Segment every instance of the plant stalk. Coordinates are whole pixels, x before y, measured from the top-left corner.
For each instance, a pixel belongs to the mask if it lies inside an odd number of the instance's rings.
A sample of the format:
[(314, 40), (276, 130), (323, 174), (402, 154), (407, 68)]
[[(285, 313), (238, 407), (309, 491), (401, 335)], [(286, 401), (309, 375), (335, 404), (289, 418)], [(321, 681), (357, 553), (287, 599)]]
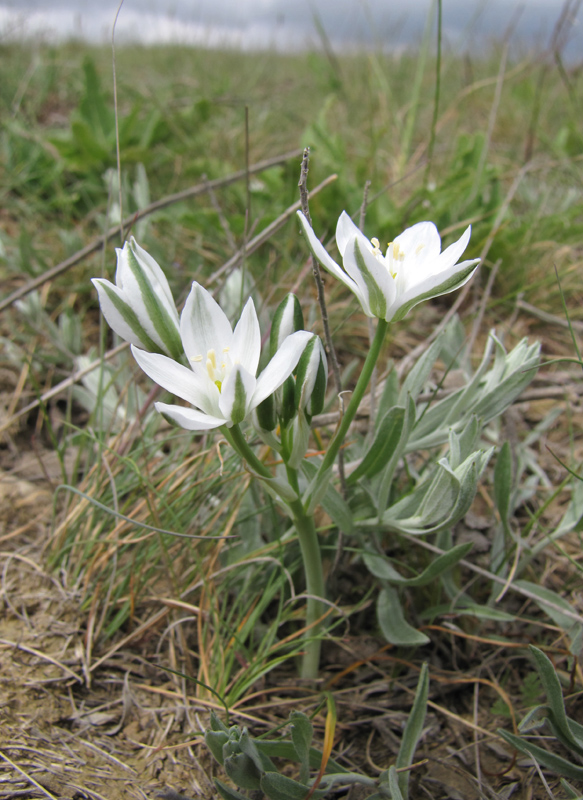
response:
[[(307, 513), (299, 497), (299, 488), (297, 471), (287, 466), (287, 475), (289, 484), (298, 495), (297, 499), (291, 502), (282, 497), (290, 512), (299, 540), (305, 574), (307, 599), (306, 620), (306, 641), (301, 669), (301, 678), (315, 680), (318, 675), (321, 645), (320, 635), (321, 625), (318, 621), (323, 613), (324, 581), (320, 548), (313, 515)], [(226, 439), (257, 475), (270, 479), (273, 477), (271, 472), (255, 454), (247, 442), (239, 426), (235, 424), (232, 428), (223, 427), (221, 430)]]
[[(320, 480), (324, 480), (327, 473), (332, 467), (340, 448), (344, 442), (347, 432), (357, 412), (377, 362), (389, 325), (387, 321), (379, 319), (374, 337), (358, 380), (347, 408), (342, 418), (320, 466), (314, 481), (314, 487), (317, 487)], [(309, 497), (305, 502), (305, 506), (309, 507)]]

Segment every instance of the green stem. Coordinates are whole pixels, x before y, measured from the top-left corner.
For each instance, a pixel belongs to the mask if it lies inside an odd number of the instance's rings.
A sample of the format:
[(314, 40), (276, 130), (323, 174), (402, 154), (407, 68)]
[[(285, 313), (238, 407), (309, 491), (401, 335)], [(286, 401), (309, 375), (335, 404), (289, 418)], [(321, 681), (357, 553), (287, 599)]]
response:
[(229, 443), (257, 474), (268, 479), (272, 477), (272, 474), (268, 467), (257, 457), (247, 442), (238, 424), (234, 425), (230, 428), (223, 426), (221, 429), (222, 434)]
[[(299, 496), (299, 486), (297, 470), (286, 466), (286, 470), (289, 484), (298, 495), (298, 499), (291, 501), (281, 497), (289, 509), (299, 540), (306, 582), (307, 604), (306, 616), (307, 640), (301, 668), (301, 677), (312, 680), (317, 678), (319, 666), (321, 643), (320, 636), (321, 624), (316, 623), (323, 613), (324, 581), (320, 548), (314, 520), (312, 515), (306, 513)], [(257, 475), (269, 479), (273, 477), (271, 472), (255, 454), (247, 442), (239, 426), (235, 425), (228, 429), (225, 425), (221, 430), (228, 442), (249, 465)]]
[(301, 678), (313, 680), (317, 678), (319, 667), (321, 644), (320, 635), (322, 624), (317, 622), (323, 613), (324, 607), (322, 599), (325, 593), (321, 554), (317, 533), (313, 516), (305, 513), (302, 503), (299, 500), (289, 504), (295, 528), (297, 532), (301, 550), (306, 581), (307, 606), (306, 613), (306, 641), (301, 669)]
[[(332, 466), (341, 447), (344, 442), (347, 432), (358, 410), (367, 387), (369, 383), (390, 323), (379, 318), (376, 331), (360, 375), (348, 406), (343, 416), (321, 464), (314, 480), (315, 487)], [(310, 503), (308, 499), (306, 506)]]

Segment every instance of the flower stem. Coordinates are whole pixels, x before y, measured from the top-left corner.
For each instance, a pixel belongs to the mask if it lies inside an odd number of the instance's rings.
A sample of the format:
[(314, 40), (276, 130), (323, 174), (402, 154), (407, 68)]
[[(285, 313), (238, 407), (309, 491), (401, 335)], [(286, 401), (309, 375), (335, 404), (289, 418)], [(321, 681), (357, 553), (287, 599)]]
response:
[(306, 582), (307, 605), (306, 614), (306, 641), (301, 669), (301, 678), (315, 680), (318, 674), (320, 657), (321, 641), (320, 635), (322, 623), (318, 621), (323, 613), (324, 606), (322, 599), (325, 593), (321, 553), (313, 515), (306, 514), (300, 499), (289, 504), (295, 528), (297, 532), (301, 550)]
[(272, 477), (272, 474), (268, 467), (257, 457), (252, 449), (247, 442), (243, 434), (239, 425), (234, 425), (230, 428), (223, 426), (221, 429), (222, 434), (229, 443), (257, 474), (268, 479)]
[[(384, 319), (379, 319), (374, 337), (361, 372), (347, 408), (343, 416), (321, 464), (314, 480), (314, 487), (324, 477), (333, 464), (338, 453), (345, 439), (348, 430), (357, 412), (375, 367), (389, 324)], [(306, 506), (310, 503), (308, 498)]]
[[(297, 470), (286, 466), (288, 482), (290, 486), (298, 496), (297, 500), (282, 499), (287, 506), (299, 539), (306, 582), (307, 605), (306, 616), (306, 642), (300, 676), (309, 680), (317, 678), (319, 665), (321, 642), (320, 637), (321, 623), (317, 623), (323, 612), (324, 582), (320, 548), (314, 520), (312, 514), (307, 514), (299, 497), (299, 486)], [(235, 424), (232, 428), (223, 427), (222, 432), (226, 439), (257, 475), (269, 479), (273, 477), (271, 472), (255, 454), (247, 442), (239, 426)]]

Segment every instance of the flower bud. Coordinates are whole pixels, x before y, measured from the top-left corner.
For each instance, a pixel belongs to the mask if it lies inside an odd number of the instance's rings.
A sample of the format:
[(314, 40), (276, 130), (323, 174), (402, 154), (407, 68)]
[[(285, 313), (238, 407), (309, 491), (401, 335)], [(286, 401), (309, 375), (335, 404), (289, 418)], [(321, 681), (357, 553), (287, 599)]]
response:
[(272, 324), (270, 338), (270, 357), (274, 356), (276, 352), (280, 348), (287, 336), (297, 331), (304, 329), (304, 321), (301, 306), (298, 299), (293, 293), (289, 293), (279, 305), (275, 313)]
[(178, 360), (183, 357), (183, 349), (180, 335), (178, 315), (167, 279), (157, 263), (132, 237), (121, 249), (117, 248), (116, 285), (104, 279), (91, 279), (98, 292), (102, 312), (110, 327), (122, 338), (145, 351), (167, 355)]
[(301, 356), (296, 369), (295, 388), (295, 408), (304, 412), (309, 421), (316, 414), (320, 413), (324, 406), (327, 384), (327, 358), (321, 341), (318, 336), (314, 335), (307, 344)]

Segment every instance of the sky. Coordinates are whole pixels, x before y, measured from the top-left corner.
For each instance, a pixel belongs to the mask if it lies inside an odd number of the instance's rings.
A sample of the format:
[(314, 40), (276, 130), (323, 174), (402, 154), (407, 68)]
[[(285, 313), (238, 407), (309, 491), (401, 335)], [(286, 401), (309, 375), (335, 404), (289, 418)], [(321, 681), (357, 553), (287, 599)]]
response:
[[(318, 21), (335, 49), (374, 44), (388, 50), (418, 43), (432, 6), (431, 0), (124, 0), (116, 26), (116, 41), (169, 42), (254, 49), (269, 47), (286, 50), (320, 44)], [(564, 8), (571, 10), (571, 23), (568, 28), (570, 58), (583, 61), (583, 0), (443, 0), (443, 42), (455, 48), (469, 51), (482, 47), (492, 39), (501, 39), (507, 30), (512, 29), (512, 40), (522, 47), (534, 46), (540, 50), (548, 45), (556, 22)], [(50, 40), (73, 36), (92, 41), (108, 41), (120, 0), (0, 0), (0, 38), (5, 39), (39, 35)]]

